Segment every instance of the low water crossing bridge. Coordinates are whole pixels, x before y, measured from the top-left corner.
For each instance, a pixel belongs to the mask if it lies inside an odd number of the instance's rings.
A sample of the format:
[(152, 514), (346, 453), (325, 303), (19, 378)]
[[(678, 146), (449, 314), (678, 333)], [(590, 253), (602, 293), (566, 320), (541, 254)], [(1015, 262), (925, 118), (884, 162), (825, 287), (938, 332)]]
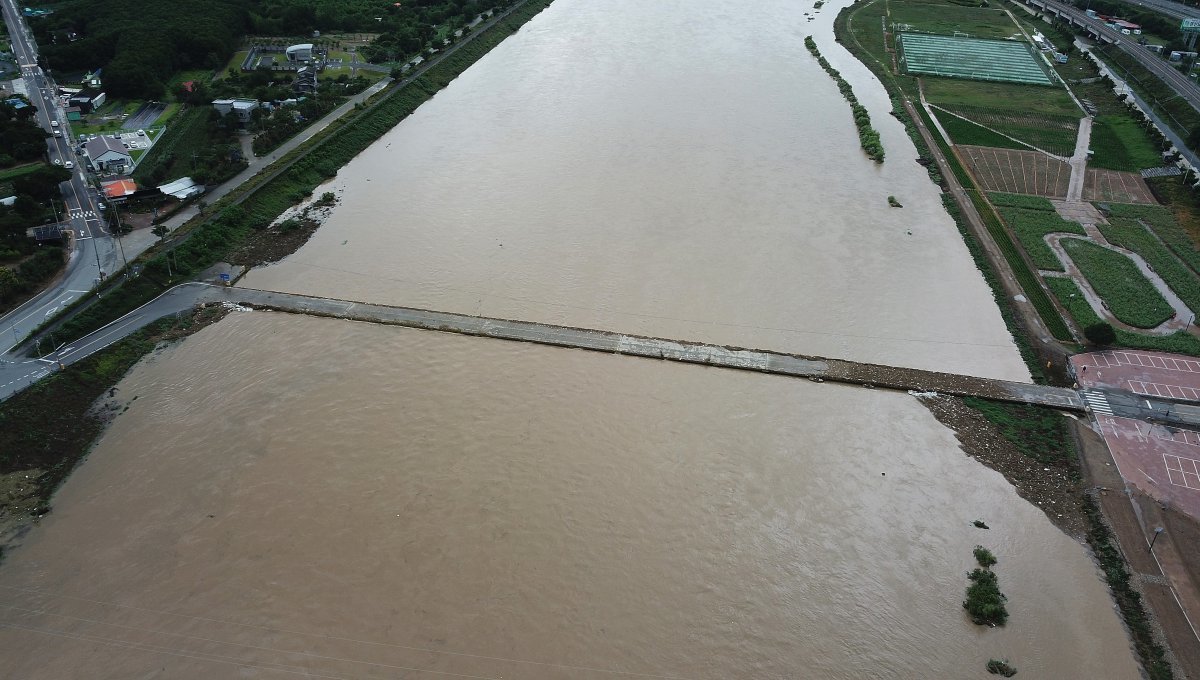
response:
[(222, 292), (226, 300), (251, 308), (338, 318), (562, 347), (810, 379), (819, 382), (826, 380), (872, 387), (976, 397), (1045, 406), (1082, 412), (1086, 410), (1084, 401), (1075, 390), (1000, 380), (777, 352), (623, 334), (615, 332), (366, 303), (232, 287)]

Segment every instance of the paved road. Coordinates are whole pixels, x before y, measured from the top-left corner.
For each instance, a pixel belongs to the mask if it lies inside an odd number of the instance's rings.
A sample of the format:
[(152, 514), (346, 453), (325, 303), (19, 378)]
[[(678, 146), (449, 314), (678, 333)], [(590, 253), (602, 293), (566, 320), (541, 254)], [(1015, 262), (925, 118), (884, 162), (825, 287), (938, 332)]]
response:
[(1143, 7), (1164, 15), (1179, 19), (1190, 18), (1200, 18), (1200, 8), (1193, 7), (1169, 0), (1125, 0), (1127, 3)]
[[(53, 81), (45, 75), (37, 64), (36, 45), (18, 10), (15, 0), (0, 0), (0, 4), (23, 80), (37, 109), (36, 120), (49, 133), (58, 129), (64, 136), (47, 138), (47, 155), (53, 161), (73, 164), (71, 180), (61, 184), (62, 203), (59, 207), (63, 224), (69, 226), (71, 234), (70, 258), (64, 273), (57, 282), (23, 305), (0, 318), (1, 335), (0, 348), (14, 345), (48, 317), (73, 300), (91, 290), (100, 277), (111, 273), (120, 266), (120, 247), (106, 230), (94, 192), (87, 184), (70, 142), (70, 132), (55, 95)], [(0, 352), (0, 361), (13, 359)], [(59, 128), (52, 127), (50, 121), (59, 121)]]
[(1200, 112), (1200, 86), (1171, 66), (1168, 62), (1136, 43), (1134, 36), (1128, 36), (1108, 27), (1101, 21), (1088, 17), (1084, 10), (1053, 0), (1026, 0), (1030, 5), (1047, 7), (1065, 16), (1071, 17), (1075, 23), (1087, 26), (1114, 43), (1117, 47), (1133, 57), (1149, 70), (1165, 82), (1196, 110)]

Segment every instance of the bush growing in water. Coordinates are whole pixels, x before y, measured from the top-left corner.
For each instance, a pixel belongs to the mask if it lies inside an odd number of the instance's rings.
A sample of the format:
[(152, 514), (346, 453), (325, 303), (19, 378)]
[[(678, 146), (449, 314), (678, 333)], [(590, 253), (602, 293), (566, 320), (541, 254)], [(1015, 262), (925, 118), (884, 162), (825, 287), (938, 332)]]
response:
[(1005, 660), (990, 659), (985, 667), (989, 673), (1003, 676), (1004, 677), (1013, 677), (1017, 672), (1016, 668), (1012, 666)]
[(982, 625), (1003, 626), (1006, 622), (1008, 615), (1005, 604), (1007, 598), (999, 590), (996, 574), (983, 568), (976, 568), (967, 575), (971, 583), (968, 587), (966, 599), (963, 604), (975, 624)]
[(989, 568), (997, 563), (997, 559), (991, 551), (981, 546), (976, 546), (973, 552), (978, 564), (984, 568)]
[(821, 66), (835, 81), (843, 95), (850, 104), (854, 121), (859, 133), (861, 146), (869, 158), (878, 163), (882, 163), (884, 159), (884, 150), (880, 141), (880, 135), (871, 125), (869, 114), (866, 109), (858, 101), (849, 83), (830, 64), (820, 53), (813, 39), (809, 36), (805, 38), (805, 46), (813, 55)]

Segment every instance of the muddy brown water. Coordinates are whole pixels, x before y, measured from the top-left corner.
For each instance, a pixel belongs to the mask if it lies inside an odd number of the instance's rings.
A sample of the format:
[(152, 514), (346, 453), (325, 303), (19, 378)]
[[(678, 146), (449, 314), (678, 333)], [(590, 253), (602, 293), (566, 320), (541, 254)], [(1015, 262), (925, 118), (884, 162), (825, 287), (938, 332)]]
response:
[[(117, 393), (130, 404), (54, 499), (55, 510), (8, 557), (0, 574), (0, 677), (325, 678), (984, 678), (987, 658), (1008, 657), (1027, 678), (1133, 678), (1137, 673), (1126, 637), (1088, 554), (994, 473), (962, 454), (952, 434), (909, 396), (662, 362), (331, 320), (255, 312), (236, 314), (137, 366)], [(802, 5), (560, 0), (345, 169), (333, 186), (342, 201), (310, 244), (284, 263), (250, 274), (252, 286), (838, 356), (1016, 379), (1028, 378), (983, 284), (898, 123), (887, 116), (883, 91), (831, 41), (832, 5), (806, 23)], [(1005, 629), (982, 629), (967, 622), (960, 604), (977, 542), (995, 551), (1012, 618)], [(862, 160), (846, 104), (802, 47), (808, 28), (871, 109), (890, 155), (882, 168)], [(907, 207), (887, 208), (890, 193)]]
[[(402, 668), (486, 678), (981, 677), (988, 656), (1010, 657), (1026, 678), (1134, 678), (1128, 646), (1095, 569), (1082, 549), (1014, 493), (1002, 477), (961, 454), (953, 437), (916, 400), (900, 394), (390, 327), (254, 312), (235, 315), (135, 369), (119, 392), (133, 403), (56, 497), (55, 510), (3, 567), (0, 618), (17, 629), (0, 630), (8, 678), (75, 678), (80, 668), (105, 668), (114, 677), (220, 677), (286, 677), (284, 670), (347, 678), (408, 678)], [(993, 548), (1012, 613), (1009, 627), (989, 631), (966, 622), (960, 603), (977, 542)], [(970, 526), (983, 517), (991, 531)]]

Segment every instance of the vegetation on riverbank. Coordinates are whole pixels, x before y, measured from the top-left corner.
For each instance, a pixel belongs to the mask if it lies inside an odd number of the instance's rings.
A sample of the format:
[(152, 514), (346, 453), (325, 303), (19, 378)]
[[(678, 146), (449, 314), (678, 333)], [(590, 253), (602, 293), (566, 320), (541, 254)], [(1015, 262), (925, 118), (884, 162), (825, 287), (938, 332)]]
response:
[(111, 396), (115, 385), (131, 367), (161, 343), (183, 337), (221, 318), (225, 314), (222, 307), (208, 307), (185, 317), (164, 319), (65, 369), (56, 372), (0, 403), (0, 535), (10, 535), (25, 524), (49, 512), (51, 495), (88, 451), (105, 425), (106, 411), (95, 407), (96, 401), (107, 393)]
[(1082, 506), (1091, 526), (1087, 536), (1088, 542), (1097, 558), (1133, 640), (1135, 649), (1151, 680), (1170, 680), (1175, 677), (1172, 668), (1166, 657), (1165, 651), (1156, 639), (1140, 595), (1131, 583), (1132, 579), (1120, 550), (1116, 545), (1111, 532), (1105, 522), (1098, 504), (1092, 496), (1085, 495)]
[(273, 175), (270, 169), (247, 186), (230, 194), (206, 213), (212, 217), (202, 220), (170, 254), (157, 249), (142, 257), (145, 265), (141, 275), (106, 290), (104, 297), (60, 326), (55, 332), (56, 340), (67, 341), (83, 336), (157, 296), (174, 281), (206, 269), (228, 255), (251, 234), (266, 227), (286, 209), (306, 199), (318, 185), (330, 179), (346, 163), (415, 110), (475, 62), (554, 1), (550, 0), (528, 0), (485, 30), (473, 34), (471, 42), (463, 42), (408, 85), (387, 91), (386, 96), (377, 96), (376, 103), (362, 108), (350, 119), (320, 135), (304, 152), (293, 152), (279, 162), (282, 166), (294, 159), (294, 163)]
[(860, 104), (849, 83), (829, 63), (820, 53), (812, 37), (805, 37), (805, 45), (808, 50), (817, 60), (820, 65), (834, 80), (843, 96), (850, 104), (853, 118), (859, 135), (861, 148), (866, 152), (868, 157), (878, 163), (883, 163), (885, 154), (880, 139), (879, 133), (872, 127), (869, 114), (865, 107)]

